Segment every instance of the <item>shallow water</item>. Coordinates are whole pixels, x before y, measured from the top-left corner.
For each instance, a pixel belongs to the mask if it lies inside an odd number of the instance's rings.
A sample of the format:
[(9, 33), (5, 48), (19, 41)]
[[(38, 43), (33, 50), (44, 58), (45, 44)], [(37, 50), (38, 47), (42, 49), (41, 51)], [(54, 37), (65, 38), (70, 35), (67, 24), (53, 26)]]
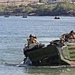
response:
[(38, 74), (43, 75), (47, 74), (45, 75), (74, 75), (75, 73), (74, 68), (48, 68), (28, 67), (29, 66), (22, 67), (24, 66), (20, 67), (16, 66), (22, 62), (24, 58), (23, 52), (22, 48), (23, 49), (25, 42), (26, 44), (26, 39), (28, 38), (29, 34), (33, 34), (36, 35), (40, 42), (45, 44), (45, 45), (49, 44), (50, 41), (55, 39), (59, 39), (60, 35), (64, 33), (67, 33), (72, 30), (75, 30), (75, 17), (60, 17), (60, 19), (54, 19), (54, 16), (30, 16), (32, 17), (28, 16), (27, 18), (22, 18), (20, 15), (19, 17), (11, 16), (8, 18), (1, 16), (0, 19), (0, 74), (3, 75), (26, 75), (24, 74), (29, 75), (36, 75)]

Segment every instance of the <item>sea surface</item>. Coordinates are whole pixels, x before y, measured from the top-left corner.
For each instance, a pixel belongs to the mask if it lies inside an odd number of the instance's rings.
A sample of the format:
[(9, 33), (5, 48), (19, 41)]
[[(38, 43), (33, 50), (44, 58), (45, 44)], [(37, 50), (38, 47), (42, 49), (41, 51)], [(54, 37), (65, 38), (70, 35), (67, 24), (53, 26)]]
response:
[(8, 18), (3, 16), (0, 16), (0, 75), (75, 75), (75, 68), (71, 68), (59, 67), (40, 67), (20, 66), (21, 67), (17, 66), (20, 65), (24, 58), (23, 51), (24, 46), (27, 42), (27, 40), (26, 40), (29, 36), (31, 34), (35, 34), (33, 35), (37, 36), (38, 40), (42, 43), (46, 45), (48, 45), (52, 40), (59, 39), (61, 34), (65, 33), (69, 33), (71, 30), (75, 30), (75, 17), (67, 17), (61, 16), (60, 19), (54, 19), (54, 16), (29, 16), (26, 18), (22, 18), (22, 16), (9, 16)]

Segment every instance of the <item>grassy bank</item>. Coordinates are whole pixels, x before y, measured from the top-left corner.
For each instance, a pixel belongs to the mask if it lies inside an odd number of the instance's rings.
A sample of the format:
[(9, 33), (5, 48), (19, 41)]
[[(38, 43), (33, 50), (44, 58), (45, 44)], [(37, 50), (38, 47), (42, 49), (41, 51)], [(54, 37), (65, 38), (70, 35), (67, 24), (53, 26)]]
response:
[(53, 16), (58, 15), (62, 16), (60, 15), (67, 16), (75, 16), (75, 4), (73, 3), (67, 3), (63, 2), (65, 3), (60, 3), (52, 5), (44, 5), (46, 4), (40, 5), (30, 5), (24, 6), (26, 5), (14, 6), (0, 6), (0, 15), (6, 13), (4, 12), (9, 12), (10, 14), (11, 15), (15, 14), (19, 13), (17, 14), (28, 13), (26, 14), (31, 15), (44, 16)]

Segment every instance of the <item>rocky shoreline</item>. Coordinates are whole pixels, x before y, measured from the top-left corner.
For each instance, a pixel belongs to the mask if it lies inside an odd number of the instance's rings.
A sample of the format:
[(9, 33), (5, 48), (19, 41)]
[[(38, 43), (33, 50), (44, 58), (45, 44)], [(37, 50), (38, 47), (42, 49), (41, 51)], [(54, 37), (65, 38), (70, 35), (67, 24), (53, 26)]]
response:
[[(29, 13), (28, 12), (27, 16), (75, 16), (75, 12), (70, 12), (66, 13), (68, 12), (62, 13), (59, 14), (58, 12), (53, 13), (55, 12), (48, 13), (46, 12), (42, 13), (44, 14), (40, 13), (31, 13), (33, 12)], [(11, 12), (6, 13), (4, 12), (0, 12), (0, 16), (6, 16), (4, 15), (15, 16), (23, 16), (25, 14), (27, 13), (17, 13), (19, 12), (15, 13)]]

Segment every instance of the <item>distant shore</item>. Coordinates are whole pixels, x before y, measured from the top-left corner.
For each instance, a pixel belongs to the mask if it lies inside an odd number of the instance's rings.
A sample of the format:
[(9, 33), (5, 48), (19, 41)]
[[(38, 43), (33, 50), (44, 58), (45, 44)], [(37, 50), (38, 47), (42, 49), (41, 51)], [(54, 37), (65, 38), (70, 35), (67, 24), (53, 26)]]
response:
[(11, 16), (22, 16), (23, 14), (27, 14), (29, 16), (75, 16), (75, 3), (67, 3), (63, 2), (65, 3), (60, 3), (53, 5), (30, 5), (24, 6), (26, 5), (14, 6), (6, 6), (8, 7), (4, 6), (0, 6), (0, 16), (8, 15)]
[[(73, 13), (67, 13), (61, 14), (63, 13), (57, 14), (55, 14), (59, 12), (48, 14), (47, 15), (45, 11), (44, 14), (31, 13), (27, 14), (27, 16), (75, 16), (75, 13), (71, 12)], [(24, 13), (14, 13), (10, 12), (6, 13), (4, 12), (0, 12), (0, 16), (6, 16), (4, 15), (13, 16), (23, 16)]]

